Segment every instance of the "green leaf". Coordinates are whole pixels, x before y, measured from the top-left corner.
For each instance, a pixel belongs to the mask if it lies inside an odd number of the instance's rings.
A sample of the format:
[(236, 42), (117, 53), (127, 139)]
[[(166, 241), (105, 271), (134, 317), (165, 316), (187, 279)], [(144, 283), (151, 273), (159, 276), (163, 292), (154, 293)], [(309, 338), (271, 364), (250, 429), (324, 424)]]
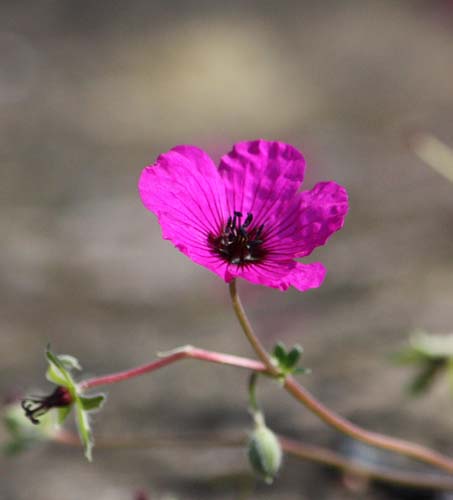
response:
[(442, 369), (445, 365), (444, 361), (432, 361), (424, 364), (421, 368), (419, 372), (414, 378), (409, 387), (410, 393), (415, 396), (419, 396), (428, 389)]
[(285, 345), (281, 342), (278, 342), (275, 346), (273, 352), (273, 354), (276, 359), (277, 360), (279, 365), (284, 365), (286, 361), (287, 358), (286, 349)]
[(90, 411), (95, 410), (101, 407), (106, 399), (104, 395), (97, 395), (95, 396), (88, 396), (90, 397), (79, 396), (79, 400), (81, 404), (83, 409), (86, 411)]
[(298, 362), (303, 351), (302, 347), (301, 346), (296, 344), (288, 354), (287, 356), (286, 363), (287, 368), (292, 368), (296, 366)]

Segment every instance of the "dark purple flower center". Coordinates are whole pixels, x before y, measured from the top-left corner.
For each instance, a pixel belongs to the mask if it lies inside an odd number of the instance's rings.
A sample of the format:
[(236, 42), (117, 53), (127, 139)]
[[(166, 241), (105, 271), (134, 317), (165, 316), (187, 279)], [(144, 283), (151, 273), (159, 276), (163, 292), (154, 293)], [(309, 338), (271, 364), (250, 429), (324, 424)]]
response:
[(34, 424), (39, 424), (39, 418), (52, 408), (55, 408), (69, 406), (73, 401), (71, 394), (67, 388), (59, 386), (49, 396), (41, 397), (33, 397), (25, 399), (20, 403), (25, 413), (25, 416)]
[(229, 217), (219, 236), (210, 234), (208, 240), (213, 251), (229, 263), (241, 266), (262, 261), (266, 255), (266, 250), (262, 248), (263, 240), (262, 232), (263, 234), (264, 223), (258, 227), (249, 228), (253, 220), (253, 216), (250, 212), (242, 223), (243, 213), (235, 211), (233, 217)]

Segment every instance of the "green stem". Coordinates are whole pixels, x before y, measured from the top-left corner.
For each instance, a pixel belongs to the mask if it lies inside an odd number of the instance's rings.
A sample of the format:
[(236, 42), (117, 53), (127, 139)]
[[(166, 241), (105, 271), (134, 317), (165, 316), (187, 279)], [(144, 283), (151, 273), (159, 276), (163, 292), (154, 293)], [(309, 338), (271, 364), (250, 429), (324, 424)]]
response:
[(229, 285), (229, 289), (233, 307), (240, 324), (250, 344), (260, 360), (266, 366), (268, 373), (274, 376), (279, 376), (279, 371), (273, 363), (271, 358), (255, 334), (242, 305), (241, 301), (237, 292), (236, 281), (234, 278)]
[(256, 388), (258, 376), (258, 372), (251, 372), (249, 380), (248, 390), (249, 394), (249, 403), (250, 409), (252, 413), (256, 413), (260, 411), (257, 403), (256, 394)]

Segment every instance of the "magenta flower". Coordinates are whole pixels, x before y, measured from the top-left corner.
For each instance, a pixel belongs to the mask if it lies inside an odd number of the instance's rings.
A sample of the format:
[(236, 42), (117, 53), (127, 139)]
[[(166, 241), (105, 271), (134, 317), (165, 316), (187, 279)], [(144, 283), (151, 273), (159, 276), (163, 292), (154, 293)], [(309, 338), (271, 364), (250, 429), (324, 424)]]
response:
[(345, 188), (333, 182), (320, 182), (310, 191), (297, 192), (304, 176), (305, 162), (300, 152), (289, 144), (258, 140), (236, 144), (231, 152), (222, 158), (218, 169), (205, 151), (193, 146), (178, 146), (158, 157), (156, 163), (143, 169), (139, 182), (139, 192), (145, 207), (155, 213), (162, 227), (163, 238), (170, 240), (181, 251), (195, 262), (208, 268), (227, 282), (239, 277), (254, 283), (284, 290), (292, 286), (301, 291), (318, 287), (322, 284), (326, 271), (321, 263), (300, 263), (294, 259), (309, 255), (316, 247), (324, 244), (330, 235), (342, 227), (348, 208), (348, 198)]

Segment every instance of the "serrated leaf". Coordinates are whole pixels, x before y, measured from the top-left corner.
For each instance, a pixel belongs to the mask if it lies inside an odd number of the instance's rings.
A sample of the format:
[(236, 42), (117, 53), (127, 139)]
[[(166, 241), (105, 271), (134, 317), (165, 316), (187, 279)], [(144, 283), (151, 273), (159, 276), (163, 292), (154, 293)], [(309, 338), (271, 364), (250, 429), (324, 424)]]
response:
[(104, 395), (98, 395), (94, 396), (89, 396), (87, 397), (83, 396), (79, 396), (79, 400), (81, 404), (83, 409), (86, 411), (90, 411), (95, 410), (101, 407), (106, 399)]
[(296, 344), (288, 354), (287, 356), (286, 363), (287, 368), (292, 368), (296, 366), (298, 362), (303, 351), (302, 347)]
[(282, 342), (278, 342), (275, 346), (273, 352), (273, 354), (276, 359), (280, 365), (284, 365), (285, 363), (287, 358), (286, 349), (285, 345)]

